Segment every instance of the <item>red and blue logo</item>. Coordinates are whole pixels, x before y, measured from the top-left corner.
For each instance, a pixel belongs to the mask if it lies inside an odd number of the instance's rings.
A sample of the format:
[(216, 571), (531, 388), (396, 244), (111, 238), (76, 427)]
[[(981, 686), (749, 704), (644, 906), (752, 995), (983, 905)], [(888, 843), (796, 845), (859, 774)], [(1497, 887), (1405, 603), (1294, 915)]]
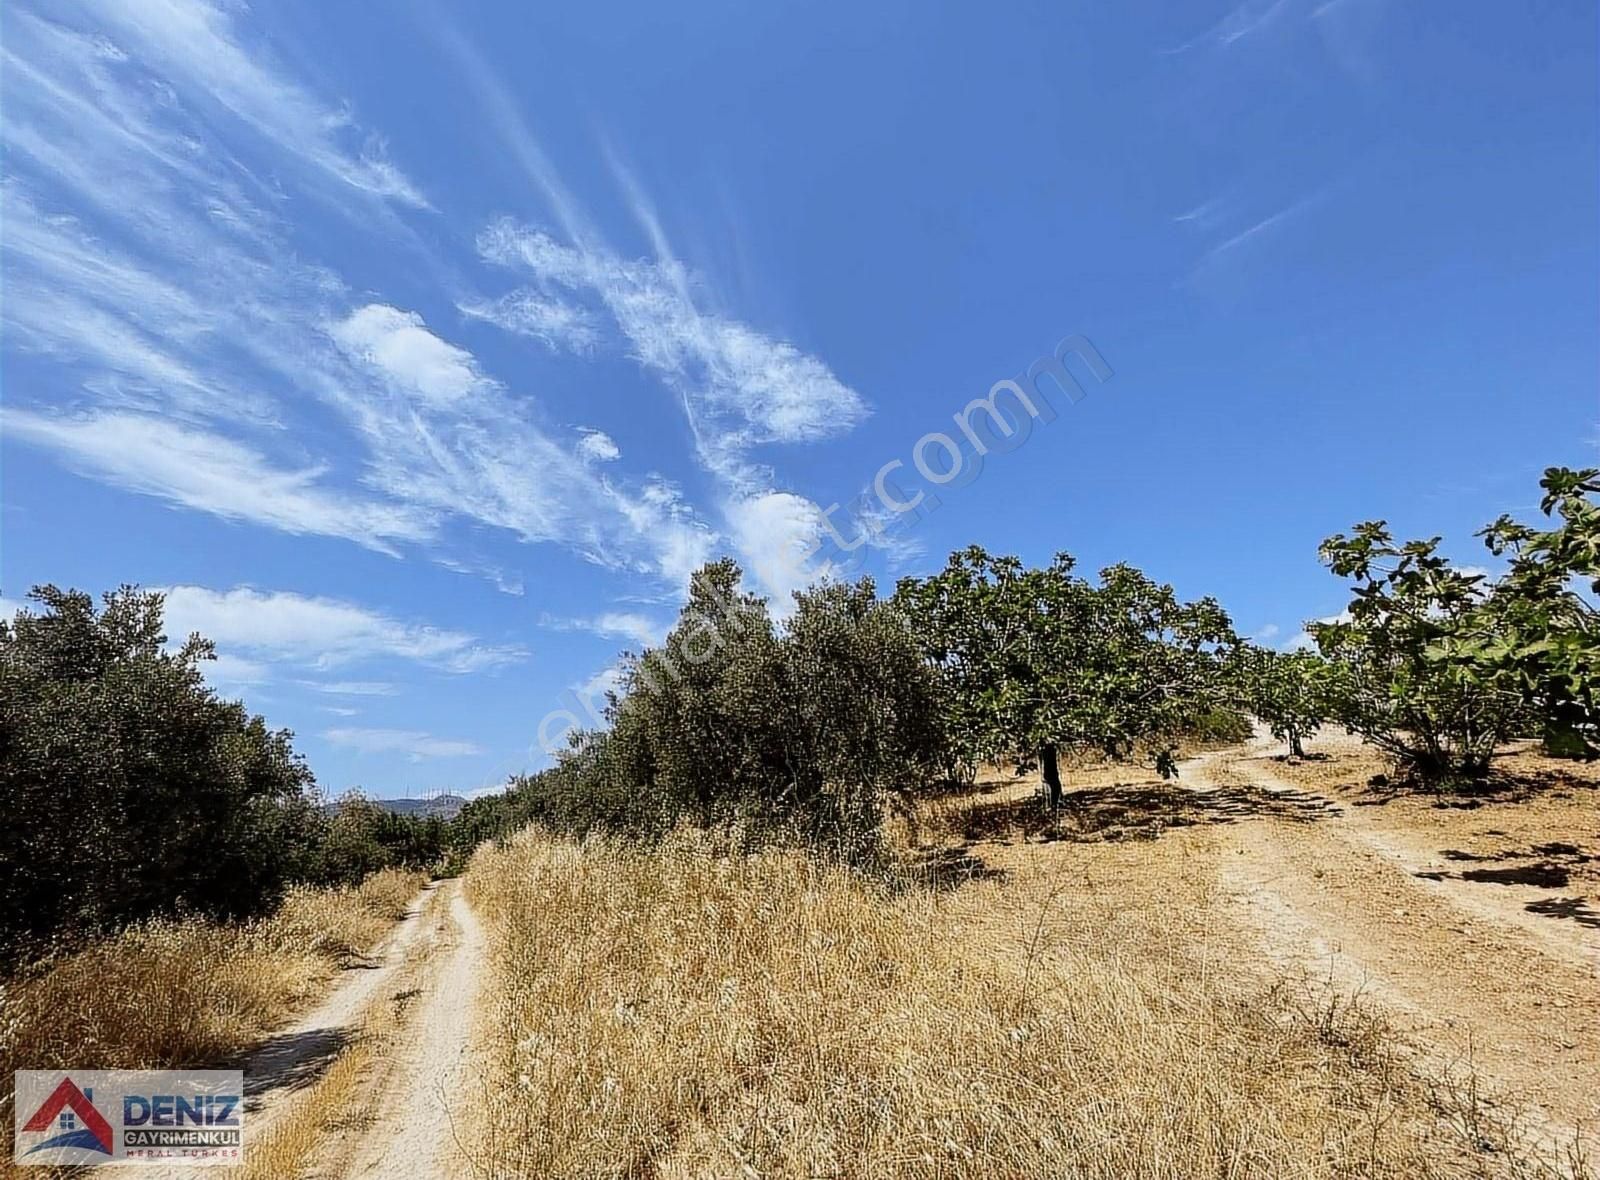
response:
[(28, 1132), (46, 1132), (57, 1126), (61, 1132), (31, 1147), (26, 1154), (53, 1149), (77, 1149), (102, 1153), (109, 1157), (113, 1154), (113, 1132), (111, 1124), (93, 1102), (93, 1089), (81, 1089), (70, 1077), (65, 1077), (21, 1128)]

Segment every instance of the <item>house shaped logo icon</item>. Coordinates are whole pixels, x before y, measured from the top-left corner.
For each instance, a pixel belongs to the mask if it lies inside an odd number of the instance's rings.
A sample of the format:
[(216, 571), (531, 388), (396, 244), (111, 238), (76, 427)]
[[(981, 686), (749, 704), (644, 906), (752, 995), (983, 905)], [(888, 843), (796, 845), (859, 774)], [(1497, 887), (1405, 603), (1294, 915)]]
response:
[(77, 1149), (102, 1153), (109, 1157), (113, 1154), (113, 1131), (110, 1123), (92, 1101), (93, 1090), (80, 1089), (70, 1077), (65, 1077), (22, 1127), (26, 1132), (46, 1132), (55, 1124), (62, 1132), (31, 1147), (26, 1154), (53, 1149)]

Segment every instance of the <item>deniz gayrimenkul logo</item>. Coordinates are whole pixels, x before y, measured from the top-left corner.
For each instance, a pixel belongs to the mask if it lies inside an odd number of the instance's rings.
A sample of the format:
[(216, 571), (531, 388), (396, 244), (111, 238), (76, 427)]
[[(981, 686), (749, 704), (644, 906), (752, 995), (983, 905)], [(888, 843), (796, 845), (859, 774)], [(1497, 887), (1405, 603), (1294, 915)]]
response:
[(69, 1077), (65, 1077), (21, 1128), (28, 1132), (42, 1132), (52, 1129), (52, 1123), (58, 1123), (61, 1132), (27, 1149), (26, 1154), (57, 1149), (80, 1149), (101, 1153), (109, 1157), (113, 1154), (113, 1136), (111, 1124), (93, 1103), (93, 1088), (82, 1089)]
[(15, 1163), (26, 1165), (74, 1165), (104, 1163), (141, 1163), (174, 1165), (236, 1164), (242, 1161), (243, 1075), (238, 1071), (23, 1071), (15, 1074)]

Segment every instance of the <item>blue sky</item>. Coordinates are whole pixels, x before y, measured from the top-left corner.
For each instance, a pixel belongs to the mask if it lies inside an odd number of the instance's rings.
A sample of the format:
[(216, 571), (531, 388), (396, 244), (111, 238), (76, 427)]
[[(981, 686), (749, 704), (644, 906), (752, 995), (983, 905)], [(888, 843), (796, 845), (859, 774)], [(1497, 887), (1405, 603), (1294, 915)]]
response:
[[(295, 733), (325, 789), (394, 794), (486, 787), (544, 760), (537, 728), (573, 687), (602, 685), (618, 651), (660, 634), (698, 561), (731, 552), (778, 603), (811, 572), (864, 569), (886, 586), (972, 541), (1039, 562), (1066, 548), (1090, 570), (1119, 559), (1227, 605), (1240, 629), (1280, 644), (1345, 601), (1314, 555), (1319, 538), (1374, 516), (1484, 562), (1470, 532), (1505, 509), (1530, 511), (1543, 466), (1594, 462), (1600, 406), (1596, 8), (1587, 4), (1401, 4), (1392, 0), (1161, 5), (328, 4), (110, 0), (7, 6), (0, 23), (4, 148), (1, 588), (9, 608), (39, 581), (101, 591), (126, 581), (167, 589), (174, 632), (199, 628), (220, 643), (212, 680)], [(982, 470), (952, 416), (1074, 335), (1079, 401), (1058, 395), (1024, 437), (981, 432)], [(941, 431), (963, 447), (962, 473), (906, 517), (873, 508), (872, 481), (888, 462), (900, 497), (936, 491), (913, 465), (918, 441)], [(919, 449), (937, 479), (947, 473), (936, 442)]]

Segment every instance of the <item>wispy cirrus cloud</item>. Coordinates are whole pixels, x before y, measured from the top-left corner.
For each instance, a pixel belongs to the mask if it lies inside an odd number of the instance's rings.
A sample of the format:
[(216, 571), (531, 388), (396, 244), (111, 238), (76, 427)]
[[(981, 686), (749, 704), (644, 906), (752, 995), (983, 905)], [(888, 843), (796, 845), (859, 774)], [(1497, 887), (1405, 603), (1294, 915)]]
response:
[[(720, 482), (722, 526), (756, 579), (782, 608), (791, 592), (821, 572), (796, 558), (807, 552), (821, 527), (819, 507), (799, 494), (776, 487), (773, 473), (752, 454), (762, 444), (813, 442), (847, 433), (868, 413), (864, 400), (821, 361), (790, 343), (700, 306), (699, 279), (669, 254), (654, 261), (625, 260), (603, 248), (566, 245), (538, 229), (502, 218), (479, 235), (479, 250), (486, 261), (525, 272), (537, 283), (536, 292), (594, 299), (610, 315), (635, 360), (676, 395), (702, 466)], [(650, 214), (651, 237), (665, 250), (665, 237)]]
[(322, 737), (331, 744), (347, 747), (366, 754), (400, 753), (415, 761), (436, 758), (468, 757), (485, 753), (480, 746), (470, 741), (437, 737), (424, 731), (386, 728), (336, 727), (323, 732)]
[[(591, 302), (612, 321), (634, 360), (663, 383), (680, 406), (700, 464), (720, 483), (720, 523), (762, 587), (783, 608), (791, 585), (822, 572), (769, 567), (763, 559), (773, 553), (805, 552), (821, 511), (812, 503), (809, 513), (788, 510), (805, 497), (779, 486), (776, 473), (753, 452), (765, 445), (815, 442), (849, 433), (868, 413), (866, 401), (818, 358), (792, 343), (716, 309), (707, 282), (679, 259), (642, 187), (607, 146), (602, 151), (654, 251), (654, 259), (629, 259), (611, 249), (557, 172), (488, 63), (451, 28), (437, 30), (480, 99), (503, 143), (546, 199), (567, 241), (562, 241), (537, 226), (502, 217), (485, 228), (477, 242), (484, 260), (523, 272), (533, 283), (504, 298)], [(755, 536), (744, 524), (756, 514), (792, 528), (784, 538), (762, 537), (759, 552), (740, 542)]]
[(631, 355), (681, 397), (705, 462), (715, 473), (743, 476), (744, 452), (759, 444), (811, 442), (848, 432), (867, 414), (861, 395), (838, 379), (823, 361), (735, 319), (702, 310), (697, 300), (698, 278), (671, 256), (654, 261), (626, 260), (607, 251), (565, 245), (538, 228), (501, 218), (479, 235), (479, 253), (489, 262), (530, 273), (541, 291), (553, 288), (594, 298), (607, 310), (630, 347)]
[(593, 350), (601, 339), (597, 318), (591, 311), (567, 301), (525, 289), (517, 289), (495, 300), (464, 301), (457, 304), (458, 310), (469, 318), (485, 321), (514, 334), (537, 339), (553, 350), (565, 349), (582, 354)]
[[(595, 469), (610, 454), (601, 439), (543, 427), (537, 399), (490, 377), (471, 354), (432, 330), (417, 312), (381, 300), (355, 300), (340, 277), (305, 261), (276, 218), (284, 162), (401, 207), (417, 204), (415, 189), (375, 157), (347, 149), (345, 117), (240, 46), (234, 13), (194, 0), (159, 0), (149, 5), (87, 4), (64, 10), (72, 24), (18, 12), (6, 39), (4, 140), (13, 167), (5, 185), (6, 343), (16, 354), (54, 366), (48, 400), (15, 377), (8, 383), (7, 436), (51, 452), (78, 473), (189, 509), (295, 534), (336, 536), (393, 555), (415, 545), (462, 569), (499, 569), (502, 563), (456, 551), (454, 520), (504, 529), (522, 541), (560, 543), (609, 568), (649, 574), (678, 587), (715, 542), (715, 534), (683, 500), (655, 497), (653, 478)], [(242, 120), (275, 150), (264, 179), (229, 149), (229, 128)], [(286, 453), (283, 426), (299, 444)]]
[(1243, 202), (1235, 197), (1224, 204), (1215, 202), (1203, 215), (1175, 219), (1190, 222), (1213, 240), (1191, 268), (1186, 281), (1201, 285), (1247, 272), (1271, 255), (1269, 244), (1290, 236), (1294, 227), (1316, 208), (1324, 204), (1339, 186), (1339, 182), (1329, 182), (1284, 204), (1262, 216), (1259, 211), (1241, 216)]
[(1258, 237), (1281, 227), (1303, 214), (1324, 195), (1319, 192), (1297, 200), (1270, 214), (1257, 220), (1242, 230), (1238, 231), (1210, 249), (1205, 257), (1207, 262), (1213, 261)]
[(703, 561), (715, 535), (680, 501), (658, 497), (648, 479), (632, 483), (598, 474), (589, 460), (598, 457), (590, 435), (564, 442), (536, 422), (529, 398), (512, 396), (501, 383), (483, 374), (470, 354), (438, 338), (418, 316), (383, 305), (368, 305), (331, 324), (328, 331), (350, 361), (374, 380), (367, 387), (345, 388), (334, 395), (369, 452), (367, 482), (393, 497), (504, 528), (530, 542), (553, 541), (568, 544), (603, 565), (647, 570), (677, 584), (687, 577), (681, 568), (686, 552)]
[(397, 696), (401, 690), (394, 683), (379, 681), (337, 681), (333, 682), (311, 681), (300, 681), (300, 685), (326, 694), (364, 696)]
[(607, 611), (595, 616), (580, 618), (558, 618), (547, 615), (540, 619), (541, 626), (560, 631), (585, 631), (610, 639), (627, 639), (641, 649), (658, 646), (664, 637), (667, 629), (665, 624), (636, 611)]
[(72, 469), (112, 485), (225, 519), (268, 526), (289, 534), (339, 537), (385, 553), (395, 554), (397, 543), (425, 541), (436, 531), (431, 514), (416, 508), (334, 488), (325, 483), (325, 467), (289, 467), (225, 436), (153, 416), (105, 410), (62, 416), (7, 406), (0, 414), (0, 423), (7, 437), (59, 453)]
[[(478, 88), (488, 114), (547, 192), (569, 242), (513, 221), (494, 222), (479, 238), (480, 256), (518, 271), (521, 285), (490, 300), (451, 299), (463, 313), (582, 357), (613, 340), (663, 383), (683, 410), (700, 464), (716, 478), (719, 501), (705, 514), (654, 472), (627, 473), (617, 443), (603, 432), (546, 423), (537, 393), (502, 382), (405, 302), (354, 293), (341, 277), (309, 259), (282, 214), (302, 189), (333, 202), (385, 241), (426, 198), (345, 111), (297, 79), (235, 7), (202, 0), (83, 1), (11, 13), (3, 60), (7, 298), (3, 311), (9, 350), (52, 367), (49, 395), (13, 377), (4, 420), (8, 439), (44, 450), (78, 473), (179, 507), (292, 534), (338, 537), (389, 555), (420, 549), (453, 568), (486, 571), (504, 564), (456, 547), (491, 528), (524, 542), (565, 545), (592, 562), (677, 587), (730, 536), (748, 559), (755, 516), (807, 536), (815, 527), (776, 478), (757, 452), (764, 444), (820, 441), (849, 431), (866, 413), (865, 401), (816, 355), (719, 309), (705, 282), (677, 259), (631, 180), (630, 197), (657, 250), (652, 262), (611, 252), (553, 173), (502, 92)], [(764, 550), (794, 546), (762, 536)]]
[[(324, 670), (373, 660), (398, 660), (455, 673), (481, 671), (524, 660), (528, 654), (521, 646), (488, 644), (465, 632), (399, 620), (350, 602), (283, 591), (262, 591), (247, 587), (221, 591), (195, 586), (177, 586), (164, 590), (168, 632), (171, 639), (197, 632), (214, 641), (221, 650), (263, 663)], [(346, 682), (319, 686), (322, 691), (360, 695), (374, 688), (371, 683)]]
[(428, 204), (421, 192), (387, 157), (383, 138), (358, 127), (346, 109), (325, 103), (271, 62), (265, 44), (244, 45), (234, 19), (235, 8), (202, 0), (83, 0), (79, 10), (96, 22), (109, 52), (132, 54), (153, 68), (186, 100), (227, 113), (277, 146), (288, 157), (354, 190), (421, 208)]
[(1171, 55), (1185, 53), (1197, 48), (1205, 47), (1226, 48), (1268, 26), (1286, 14), (1297, 0), (1246, 0), (1232, 9), (1207, 30), (1189, 41), (1161, 52)]

